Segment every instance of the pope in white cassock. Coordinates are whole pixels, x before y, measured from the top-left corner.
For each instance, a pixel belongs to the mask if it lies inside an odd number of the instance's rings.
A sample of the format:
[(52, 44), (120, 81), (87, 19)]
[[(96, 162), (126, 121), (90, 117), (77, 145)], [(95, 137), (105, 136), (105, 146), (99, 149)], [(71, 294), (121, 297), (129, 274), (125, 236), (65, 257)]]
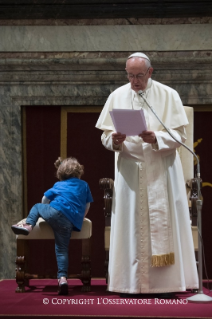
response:
[[(133, 53), (126, 62), (126, 71), (130, 83), (115, 90), (109, 97), (99, 117), (96, 127), (104, 131), (101, 138), (103, 145), (109, 150), (116, 152), (118, 156), (116, 163), (112, 210), (108, 279), (108, 290), (123, 293), (162, 293), (182, 291), (198, 288), (198, 280), (186, 193), (182, 168), (177, 149), (180, 145), (167, 133), (143, 100), (138, 94), (139, 89), (143, 91), (148, 103), (153, 106), (158, 116), (172, 132), (176, 138), (183, 142), (187, 139), (185, 128), (188, 122), (181, 100), (177, 92), (171, 88), (151, 79), (153, 70), (149, 59), (144, 53)], [(143, 108), (147, 126), (147, 130), (138, 136), (127, 136), (115, 131), (109, 112), (113, 109), (140, 109)]]

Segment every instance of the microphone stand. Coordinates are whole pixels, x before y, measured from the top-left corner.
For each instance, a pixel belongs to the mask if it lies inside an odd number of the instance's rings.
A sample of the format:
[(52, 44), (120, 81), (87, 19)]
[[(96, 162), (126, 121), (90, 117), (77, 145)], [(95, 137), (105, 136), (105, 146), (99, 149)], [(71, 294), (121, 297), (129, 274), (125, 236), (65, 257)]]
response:
[(189, 301), (194, 302), (211, 302), (212, 298), (209, 296), (203, 293), (202, 272), (202, 241), (201, 243), (202, 235), (202, 228), (201, 217), (203, 201), (202, 199), (201, 190), (200, 183), (201, 185), (200, 172), (200, 166), (199, 159), (195, 153), (186, 145), (177, 139), (175, 137), (172, 133), (169, 128), (167, 128), (157, 115), (153, 108), (151, 107), (144, 96), (144, 92), (140, 90), (141, 91), (138, 91), (139, 96), (141, 96), (147, 105), (158, 120), (170, 136), (178, 143), (184, 147), (190, 152), (191, 152), (196, 159), (197, 163), (197, 184), (198, 198), (196, 202), (197, 208), (197, 214), (198, 236), (198, 268), (199, 282), (199, 286), (198, 293), (195, 295), (186, 299)]

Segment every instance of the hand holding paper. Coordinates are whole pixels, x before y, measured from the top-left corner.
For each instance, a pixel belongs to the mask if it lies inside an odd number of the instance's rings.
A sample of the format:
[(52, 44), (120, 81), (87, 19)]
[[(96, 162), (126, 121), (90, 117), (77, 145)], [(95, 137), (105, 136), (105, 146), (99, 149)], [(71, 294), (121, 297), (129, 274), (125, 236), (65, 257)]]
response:
[(155, 144), (157, 141), (157, 139), (154, 131), (144, 131), (143, 133), (139, 135), (143, 140), (145, 142), (151, 144)]
[(123, 143), (126, 138), (126, 135), (125, 134), (117, 133), (113, 133), (112, 136), (113, 143), (116, 145), (119, 145)]
[(144, 114), (142, 109), (140, 110), (117, 109), (116, 109), (113, 109), (110, 113), (116, 132), (118, 132), (127, 136), (133, 136), (140, 135), (142, 132), (147, 130), (147, 128), (145, 119)]

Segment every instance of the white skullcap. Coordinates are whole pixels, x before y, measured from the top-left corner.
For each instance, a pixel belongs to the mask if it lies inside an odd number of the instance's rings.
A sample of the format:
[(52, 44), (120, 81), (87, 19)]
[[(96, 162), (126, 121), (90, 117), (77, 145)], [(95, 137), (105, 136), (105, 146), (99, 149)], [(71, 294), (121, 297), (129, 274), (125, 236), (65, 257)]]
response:
[(133, 57), (140, 57), (146, 59), (151, 63), (151, 62), (148, 56), (143, 53), (139, 52), (135, 52), (137, 53), (134, 53), (127, 58), (129, 59)]

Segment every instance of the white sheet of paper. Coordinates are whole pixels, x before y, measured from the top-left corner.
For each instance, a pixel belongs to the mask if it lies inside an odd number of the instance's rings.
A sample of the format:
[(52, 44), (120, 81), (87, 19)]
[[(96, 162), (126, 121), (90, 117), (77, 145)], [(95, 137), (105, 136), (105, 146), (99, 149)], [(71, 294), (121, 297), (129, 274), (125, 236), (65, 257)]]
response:
[(147, 128), (143, 110), (142, 109), (138, 110), (118, 109), (113, 109), (113, 110), (109, 112), (111, 116), (116, 132), (123, 133), (121, 134), (126, 134), (126, 136), (135, 136), (140, 134), (145, 130), (147, 130)]

